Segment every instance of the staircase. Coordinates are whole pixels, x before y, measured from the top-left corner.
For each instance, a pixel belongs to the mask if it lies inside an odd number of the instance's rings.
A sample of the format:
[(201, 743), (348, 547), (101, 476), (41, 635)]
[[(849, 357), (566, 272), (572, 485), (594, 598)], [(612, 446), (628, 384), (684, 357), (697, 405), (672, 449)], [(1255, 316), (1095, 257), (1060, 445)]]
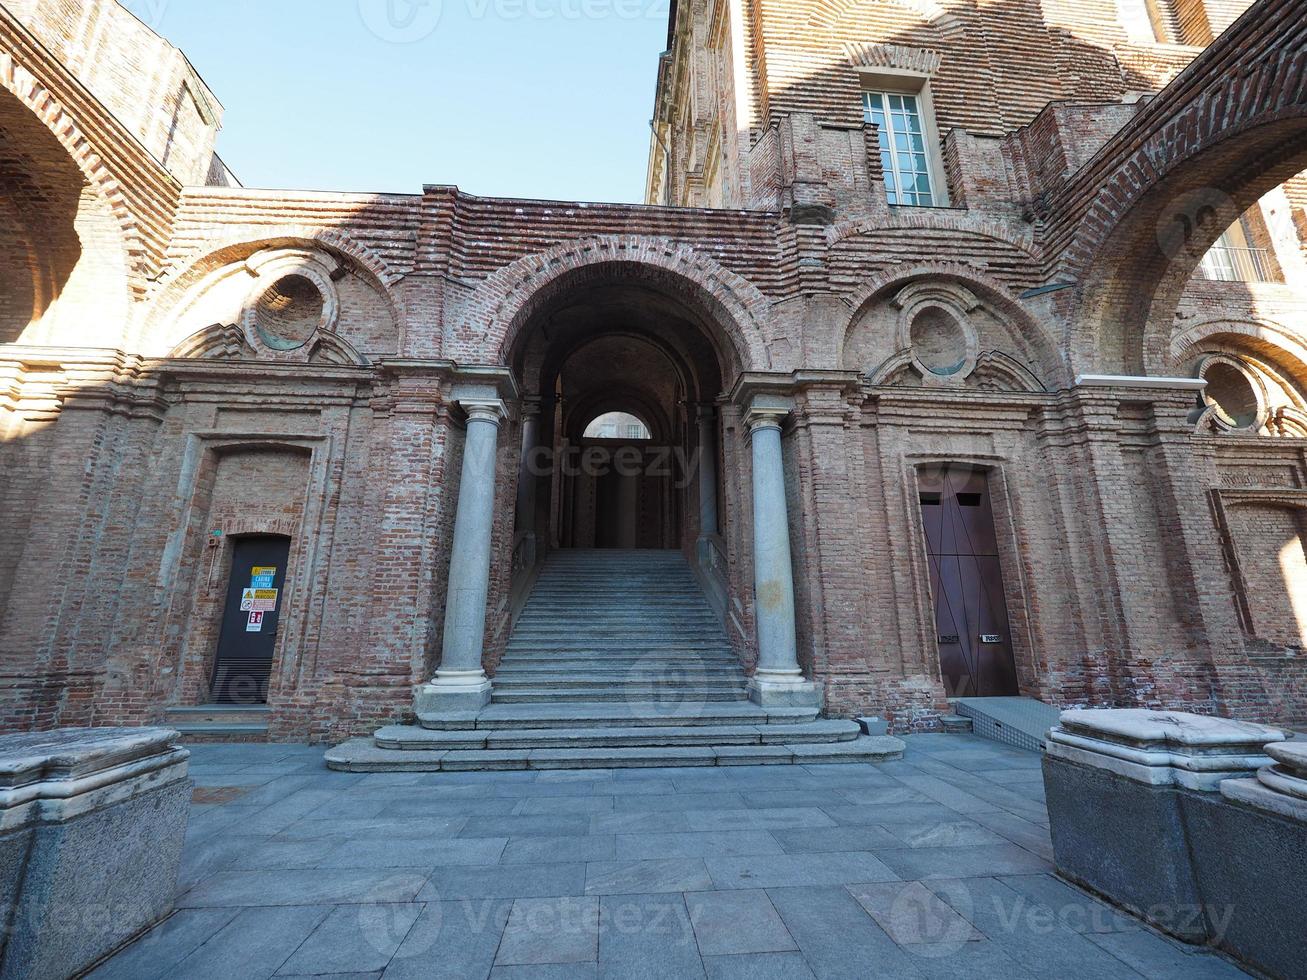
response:
[(745, 676), (717, 618), (682, 554), (674, 551), (565, 551), (549, 555), (494, 677), (491, 704), (478, 712), (420, 716), (416, 726), (388, 726), (369, 739), (354, 739), (327, 752), (328, 767), (348, 771), (426, 771), (492, 769), (534, 769), (883, 761), (901, 755), (904, 745), (893, 737), (864, 737), (855, 722), (819, 719), (817, 708), (762, 708), (749, 702)]
[(747, 701), (746, 679), (716, 616), (680, 552), (568, 551), (551, 553), (514, 631), (494, 681), (493, 703), (624, 702), (658, 702), (668, 705)]

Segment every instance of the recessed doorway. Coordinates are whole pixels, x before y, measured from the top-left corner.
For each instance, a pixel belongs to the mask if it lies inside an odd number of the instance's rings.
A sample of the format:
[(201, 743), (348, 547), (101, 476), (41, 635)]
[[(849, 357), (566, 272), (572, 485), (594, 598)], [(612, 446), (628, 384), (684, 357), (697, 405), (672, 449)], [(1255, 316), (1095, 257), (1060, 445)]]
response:
[(279, 536), (248, 536), (234, 539), (232, 564), (222, 625), (213, 670), (211, 693), (213, 703), (228, 705), (253, 705), (266, 703), (282, 605), (291, 538)]
[(963, 463), (922, 467), (918, 472), (920, 503), (925, 532), (942, 680), (949, 697), (1016, 696), (1019, 691), (987, 471)]

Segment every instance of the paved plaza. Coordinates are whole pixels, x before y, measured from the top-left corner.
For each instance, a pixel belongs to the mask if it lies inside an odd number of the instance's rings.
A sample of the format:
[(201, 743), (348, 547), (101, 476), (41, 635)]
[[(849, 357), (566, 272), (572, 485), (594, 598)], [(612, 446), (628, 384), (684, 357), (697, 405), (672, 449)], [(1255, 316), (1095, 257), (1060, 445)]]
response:
[(326, 771), (320, 748), (275, 744), (195, 746), (191, 764), (196, 786), (175, 915), (96, 971), (94, 978), (207, 977), (565, 978), (1042, 977), (1243, 977), (1224, 959), (1175, 944), (1054, 878), (1038, 755), (964, 735), (909, 736), (905, 760), (879, 765), (777, 766), (626, 770), (359, 775)]

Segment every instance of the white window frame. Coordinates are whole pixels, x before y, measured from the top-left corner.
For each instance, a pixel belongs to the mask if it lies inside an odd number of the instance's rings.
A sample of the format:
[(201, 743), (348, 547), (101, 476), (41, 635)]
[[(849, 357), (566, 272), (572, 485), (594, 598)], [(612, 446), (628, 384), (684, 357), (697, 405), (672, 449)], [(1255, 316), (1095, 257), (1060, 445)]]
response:
[(932, 200), (931, 205), (911, 204), (893, 204), (897, 207), (950, 207), (940, 136), (935, 122), (935, 110), (931, 93), (929, 75), (920, 72), (902, 71), (886, 72), (882, 69), (860, 68), (861, 90), (860, 96), (865, 120), (867, 114), (866, 93), (911, 96), (916, 99), (925, 145)]

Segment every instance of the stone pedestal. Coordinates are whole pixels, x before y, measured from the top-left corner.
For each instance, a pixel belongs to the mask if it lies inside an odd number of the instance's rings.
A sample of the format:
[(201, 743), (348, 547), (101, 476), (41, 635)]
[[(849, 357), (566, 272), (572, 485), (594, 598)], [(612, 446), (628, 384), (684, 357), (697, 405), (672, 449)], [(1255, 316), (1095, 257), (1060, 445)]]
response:
[(192, 787), (187, 774), (188, 752), (177, 745), (178, 733), (164, 729), (70, 729), (0, 738), (0, 891), (4, 921), (0, 937), (0, 976), (8, 980), (58, 980), (78, 973), (171, 913)]
[(1186, 813), (1196, 876), (1203, 896), (1211, 942), (1239, 960), (1272, 977), (1304, 976), (1304, 942), (1307, 935), (1307, 904), (1304, 900), (1304, 857), (1307, 853), (1307, 743), (1285, 742), (1266, 746), (1275, 764), (1261, 768), (1255, 777), (1222, 782), (1219, 796), (1211, 795), (1187, 801)]
[(1060, 873), (1151, 921), (1161, 929), (1192, 943), (1210, 939), (1201, 891), (1190, 860), (1184, 809), (1185, 797), (1215, 793), (1222, 780), (1250, 774), (1270, 762), (1262, 746), (1285, 739), (1283, 733), (1264, 726), (1174, 712), (1131, 709), (1063, 712), (1060, 724), (1049, 733), (1043, 764), (1055, 861)]

